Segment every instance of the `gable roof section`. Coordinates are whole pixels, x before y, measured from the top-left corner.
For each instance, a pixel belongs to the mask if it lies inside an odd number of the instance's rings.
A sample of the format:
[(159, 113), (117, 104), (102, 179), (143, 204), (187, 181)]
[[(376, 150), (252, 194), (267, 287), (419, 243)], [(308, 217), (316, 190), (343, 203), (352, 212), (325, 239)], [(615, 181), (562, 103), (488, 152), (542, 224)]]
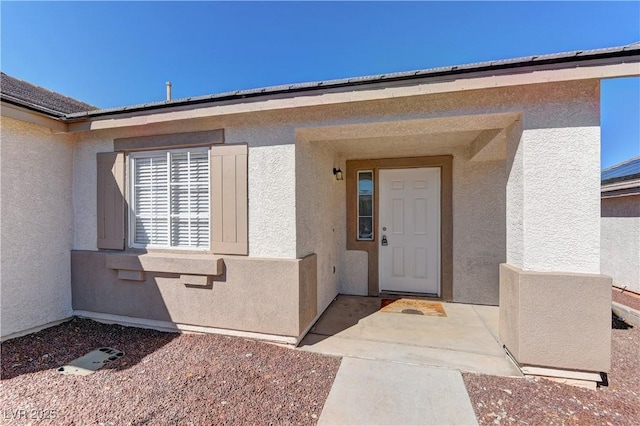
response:
[(3, 101), (50, 115), (58, 117), (62, 117), (67, 114), (99, 109), (91, 105), (16, 78), (10, 76), (1, 71), (0, 80), (0, 92)]
[(640, 193), (640, 155), (605, 169), (601, 173), (601, 190), (603, 196), (609, 196), (628, 195)]

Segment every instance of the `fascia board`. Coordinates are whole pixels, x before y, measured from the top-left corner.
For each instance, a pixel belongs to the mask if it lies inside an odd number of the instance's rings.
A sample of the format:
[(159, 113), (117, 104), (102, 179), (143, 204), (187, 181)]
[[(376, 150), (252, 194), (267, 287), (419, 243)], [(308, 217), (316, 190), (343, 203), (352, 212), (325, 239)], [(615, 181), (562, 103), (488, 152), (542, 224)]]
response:
[(2, 116), (25, 122), (49, 129), (52, 133), (65, 133), (68, 131), (67, 124), (59, 119), (56, 119), (44, 114), (25, 108), (20, 107), (6, 102), (1, 103), (0, 113)]
[(561, 69), (543, 69), (513, 74), (472, 77), (448, 76), (449, 80), (438, 81), (431, 79), (424, 83), (407, 86), (385, 87), (372, 89), (321, 93), (313, 92), (303, 92), (294, 96), (266, 95), (251, 99), (235, 99), (218, 102), (214, 105), (208, 104), (186, 105), (147, 111), (127, 111), (91, 118), (68, 120), (68, 128), (70, 132), (129, 127), (218, 116), (326, 105), (334, 105), (354, 102), (367, 101), (485, 89), (581, 80), (617, 78), (621, 77), (640, 76), (640, 63), (636, 62), (604, 64)]

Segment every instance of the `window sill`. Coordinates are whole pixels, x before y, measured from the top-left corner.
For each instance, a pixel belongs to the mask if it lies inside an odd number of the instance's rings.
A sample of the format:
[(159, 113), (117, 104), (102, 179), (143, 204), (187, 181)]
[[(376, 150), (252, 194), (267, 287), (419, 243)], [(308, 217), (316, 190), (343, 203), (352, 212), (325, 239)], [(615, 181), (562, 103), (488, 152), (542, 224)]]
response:
[(106, 267), (118, 271), (118, 277), (123, 280), (134, 281), (145, 281), (145, 272), (180, 274), (182, 284), (192, 286), (207, 286), (211, 281), (212, 277), (222, 275), (224, 271), (224, 262), (221, 256), (208, 254), (178, 253), (140, 253), (131, 252), (127, 253), (109, 253), (106, 257)]

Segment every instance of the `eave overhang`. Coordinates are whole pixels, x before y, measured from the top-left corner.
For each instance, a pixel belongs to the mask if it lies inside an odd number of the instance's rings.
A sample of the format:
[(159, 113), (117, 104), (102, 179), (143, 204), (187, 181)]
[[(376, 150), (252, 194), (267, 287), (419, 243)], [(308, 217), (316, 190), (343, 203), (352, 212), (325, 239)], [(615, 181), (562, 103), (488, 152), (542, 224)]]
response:
[(304, 83), (233, 92), (116, 108), (66, 114), (48, 110), (2, 95), (3, 105), (7, 104), (51, 118), (66, 125), (64, 131), (56, 124), (56, 131), (73, 132), (148, 125), (153, 123), (170, 122), (225, 115), (339, 104), (474, 90), (590, 79), (596, 80), (640, 75), (640, 42), (628, 46), (536, 56), (432, 69), (318, 82)]

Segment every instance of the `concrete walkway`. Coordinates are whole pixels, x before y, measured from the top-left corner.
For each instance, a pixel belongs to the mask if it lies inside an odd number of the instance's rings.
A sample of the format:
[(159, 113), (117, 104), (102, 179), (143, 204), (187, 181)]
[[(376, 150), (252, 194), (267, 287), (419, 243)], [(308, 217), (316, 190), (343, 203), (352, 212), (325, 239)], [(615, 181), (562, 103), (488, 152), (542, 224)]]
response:
[(344, 357), (341, 365), (319, 420), (319, 425), (477, 425), (476, 418), (460, 373), (456, 371), (371, 360)]
[(324, 354), (343, 356), (343, 361), (320, 418), (320, 424), (432, 424), (476, 424), (475, 416), (460, 372), (473, 372), (504, 376), (521, 376), (520, 372), (506, 355), (498, 341), (498, 307), (442, 303), (446, 317), (380, 312), (380, 298), (349, 296), (338, 296), (300, 344), (300, 349)]

